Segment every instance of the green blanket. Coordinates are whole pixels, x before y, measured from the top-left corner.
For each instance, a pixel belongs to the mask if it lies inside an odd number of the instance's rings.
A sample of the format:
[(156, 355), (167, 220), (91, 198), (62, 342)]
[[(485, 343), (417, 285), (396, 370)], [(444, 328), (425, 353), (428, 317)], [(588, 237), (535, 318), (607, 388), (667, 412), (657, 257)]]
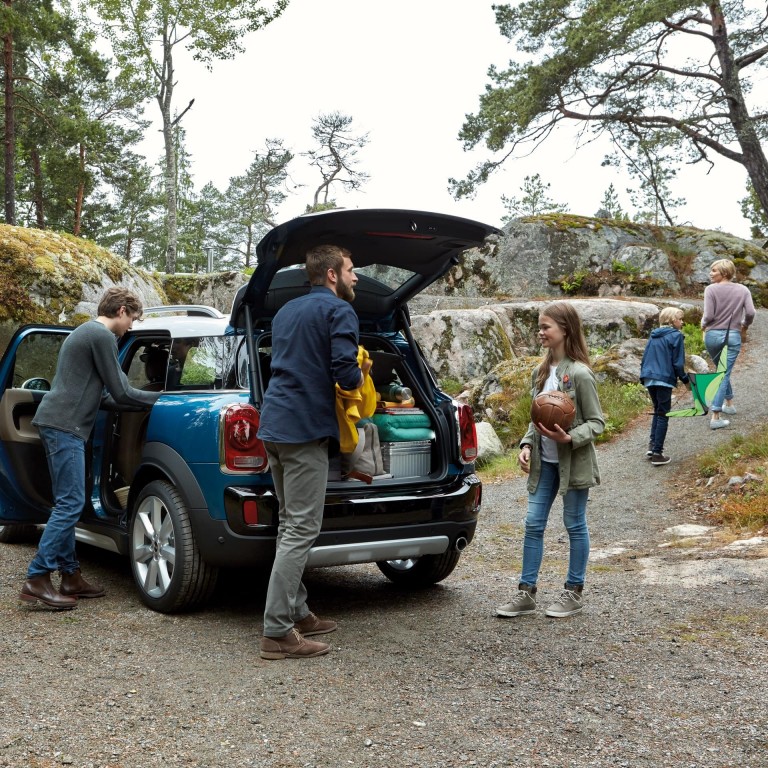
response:
[(436, 438), (428, 414), (375, 414), (370, 418), (377, 426), (380, 440), (386, 442), (402, 442), (420, 440), (431, 440)]

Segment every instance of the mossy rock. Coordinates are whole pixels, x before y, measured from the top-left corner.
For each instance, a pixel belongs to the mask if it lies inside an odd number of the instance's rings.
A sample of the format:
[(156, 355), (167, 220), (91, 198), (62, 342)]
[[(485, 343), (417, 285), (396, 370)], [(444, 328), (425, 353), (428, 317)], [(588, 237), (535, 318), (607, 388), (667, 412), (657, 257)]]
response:
[(146, 302), (165, 303), (165, 293), (158, 278), (129, 264), (123, 259), (87, 240), (63, 233), (0, 224), (0, 350), (4, 349), (13, 332), (21, 325), (32, 323), (76, 325), (92, 317), (99, 298), (108, 287), (120, 284), (133, 290)]

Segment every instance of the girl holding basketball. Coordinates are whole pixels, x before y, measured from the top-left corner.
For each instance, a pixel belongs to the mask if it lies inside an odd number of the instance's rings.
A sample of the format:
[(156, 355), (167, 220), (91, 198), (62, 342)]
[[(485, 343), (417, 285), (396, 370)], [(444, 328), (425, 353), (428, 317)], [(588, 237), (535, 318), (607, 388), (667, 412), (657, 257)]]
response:
[(586, 515), (589, 488), (601, 482), (593, 441), (604, 430), (604, 421), (580, 318), (573, 306), (566, 302), (554, 302), (543, 309), (539, 317), (539, 339), (546, 354), (532, 375), (532, 396), (547, 391), (558, 390), (568, 395), (575, 405), (575, 418), (567, 431), (557, 424), (553, 430), (532, 422), (520, 443), (519, 464), (528, 475), (528, 508), (525, 524), (522, 573), (517, 592), (508, 603), (497, 608), (497, 616), (510, 617), (535, 613), (538, 575), (543, 555), (543, 538), (550, 511), (558, 492), (563, 498), (563, 519), (570, 541), (569, 565), (564, 588), (559, 598), (546, 608), (545, 615), (557, 618), (568, 617), (581, 611), (583, 606), (583, 589), (590, 546)]

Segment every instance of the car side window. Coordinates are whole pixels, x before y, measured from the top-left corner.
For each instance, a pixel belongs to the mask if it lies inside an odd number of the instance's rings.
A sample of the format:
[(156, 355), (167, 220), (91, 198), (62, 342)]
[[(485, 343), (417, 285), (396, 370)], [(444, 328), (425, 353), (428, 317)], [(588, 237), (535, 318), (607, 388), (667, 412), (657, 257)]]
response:
[(13, 373), (13, 388), (23, 388), (47, 390), (52, 383), (55, 375), (58, 356), (62, 345), (68, 335), (60, 333), (55, 334), (42, 332), (36, 332), (23, 338), (17, 347)]
[(220, 336), (190, 337), (173, 339), (170, 351), (167, 384), (167, 390), (219, 390), (232, 387), (232, 367), (234, 363), (237, 341), (234, 337)]
[(169, 355), (170, 341), (165, 340), (161, 341), (148, 341), (136, 346), (135, 350), (131, 353), (130, 363), (126, 372), (127, 377), (132, 387), (153, 391), (161, 391), (165, 389)]

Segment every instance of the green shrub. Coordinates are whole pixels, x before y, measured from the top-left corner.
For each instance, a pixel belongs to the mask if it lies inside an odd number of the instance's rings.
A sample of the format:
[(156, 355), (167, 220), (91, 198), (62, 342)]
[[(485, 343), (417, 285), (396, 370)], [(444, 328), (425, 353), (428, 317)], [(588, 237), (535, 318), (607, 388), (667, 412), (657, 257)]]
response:
[(459, 380), (451, 378), (444, 378), (439, 381), (439, 388), (447, 394), (453, 396), (460, 394), (463, 389), (463, 385)]
[(637, 275), (640, 271), (640, 267), (614, 259), (611, 265), (611, 272), (629, 275)]
[(685, 349), (687, 354), (701, 356), (705, 351), (704, 337), (702, 332), (700, 326), (689, 323), (685, 323), (681, 329), (684, 336)]
[(564, 293), (570, 295), (577, 294), (580, 290), (584, 281), (588, 274), (586, 271), (580, 271), (561, 279), (560, 286)]

